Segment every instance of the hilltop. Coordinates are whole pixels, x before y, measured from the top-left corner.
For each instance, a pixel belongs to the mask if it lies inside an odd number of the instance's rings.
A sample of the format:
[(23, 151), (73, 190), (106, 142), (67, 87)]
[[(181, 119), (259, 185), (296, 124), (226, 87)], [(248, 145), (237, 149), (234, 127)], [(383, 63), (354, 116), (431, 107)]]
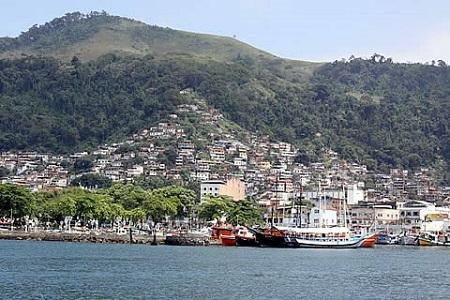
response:
[(331, 148), (348, 160), (367, 164), (370, 169), (382, 169), (399, 166), (414, 169), (420, 166), (435, 166), (447, 177), (450, 158), (450, 107), (450, 68), (441, 60), (435, 65), (393, 63), (391, 59), (375, 54), (371, 59), (353, 58), (349, 60), (320, 64), (282, 59), (231, 38), (185, 32), (148, 25), (134, 20), (98, 13), (86, 15), (71, 13), (40, 26), (35, 26), (18, 37), (0, 39), (0, 140), (1, 150), (28, 149), (62, 152), (91, 148), (105, 142), (118, 140), (158, 122), (174, 113), (177, 106), (183, 103), (179, 91), (190, 89), (203, 98), (209, 106), (221, 112), (226, 119), (256, 134), (268, 135), (274, 140), (288, 141), (298, 146), (302, 154), (298, 159), (305, 163), (317, 160), (317, 153), (323, 148)]
[(283, 59), (239, 41), (235, 38), (204, 34), (193, 33), (150, 25), (132, 19), (95, 12), (86, 15), (75, 12), (53, 20), (42, 25), (35, 25), (27, 31), (15, 38), (0, 38), (0, 58), (17, 58), (23, 55), (44, 56), (51, 56), (68, 62), (75, 56), (84, 61), (94, 60), (105, 54), (114, 53), (120, 55), (133, 55), (142, 56), (149, 55), (156, 57), (171, 54), (189, 54), (199, 58), (207, 58), (225, 62), (233, 61), (238, 59), (256, 62), (279, 73), (286, 72), (294, 76), (309, 75), (321, 64)]

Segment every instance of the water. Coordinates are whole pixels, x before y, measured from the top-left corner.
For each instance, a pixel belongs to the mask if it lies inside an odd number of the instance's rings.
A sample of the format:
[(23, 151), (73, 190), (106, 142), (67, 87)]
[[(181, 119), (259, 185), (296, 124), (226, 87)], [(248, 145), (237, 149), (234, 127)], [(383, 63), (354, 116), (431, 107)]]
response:
[(94, 244), (24, 241), (0, 241), (0, 299), (218, 299), (407, 299), (448, 299), (450, 295), (450, 249), (387, 246), (370, 249), (326, 250), (304, 249), (237, 248), (207, 247), (181, 247), (136, 245)]

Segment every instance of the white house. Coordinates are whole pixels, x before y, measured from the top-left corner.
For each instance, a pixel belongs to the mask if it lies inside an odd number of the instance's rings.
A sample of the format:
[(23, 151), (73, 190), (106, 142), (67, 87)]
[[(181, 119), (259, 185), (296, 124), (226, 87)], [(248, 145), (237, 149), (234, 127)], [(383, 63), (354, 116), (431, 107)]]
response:
[(309, 218), (309, 226), (312, 227), (334, 226), (338, 225), (337, 224), (337, 211), (333, 210), (326, 209), (322, 209), (315, 207), (311, 209), (311, 210)]

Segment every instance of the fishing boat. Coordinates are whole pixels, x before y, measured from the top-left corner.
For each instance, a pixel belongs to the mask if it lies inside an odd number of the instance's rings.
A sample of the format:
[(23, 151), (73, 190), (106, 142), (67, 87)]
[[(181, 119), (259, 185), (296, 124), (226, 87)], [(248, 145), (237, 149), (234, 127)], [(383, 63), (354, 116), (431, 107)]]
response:
[(425, 216), (425, 222), (422, 223), (421, 229), (422, 233), (418, 239), (418, 244), (421, 246), (450, 246), (450, 223), (449, 214), (445, 213), (430, 213)]
[(391, 238), (387, 233), (381, 232), (382, 233), (378, 233), (377, 237), (376, 244), (387, 245), (391, 244)]
[(426, 232), (419, 236), (418, 241), (419, 246), (450, 246), (450, 238), (447, 233), (443, 232), (435, 233), (437, 234), (433, 233)]
[(401, 245), (412, 246), (416, 246), (418, 245), (418, 241), (419, 237), (417, 235), (407, 234), (405, 233), (404, 235), (399, 237), (399, 239), (398, 244)]
[(304, 248), (352, 248), (373, 247), (376, 241), (377, 236), (375, 233), (367, 234), (362, 236), (356, 235), (352, 235), (350, 231), (347, 227), (330, 227), (326, 228), (293, 228), (289, 229), (289, 236), (295, 239), (297, 247)]
[(385, 232), (379, 232), (378, 234), (377, 232), (377, 237), (376, 244), (385, 245), (390, 245), (399, 244), (400, 240), (398, 236), (397, 235), (389, 234)]

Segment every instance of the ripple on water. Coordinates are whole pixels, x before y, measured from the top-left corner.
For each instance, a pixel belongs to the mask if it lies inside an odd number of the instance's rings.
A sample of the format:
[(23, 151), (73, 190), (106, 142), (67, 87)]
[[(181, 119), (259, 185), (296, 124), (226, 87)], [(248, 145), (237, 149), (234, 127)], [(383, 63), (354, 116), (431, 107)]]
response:
[(0, 289), (2, 298), (17, 299), (173, 299), (296, 299), (300, 298), (315, 299), (403, 299), (407, 298), (422, 299), (447, 299), (450, 282), (450, 252), (446, 249), (408, 247), (379, 247), (375, 249), (337, 250), (204, 247), (170, 247), (162, 246), (87, 244), (20, 241), (0, 241)]

